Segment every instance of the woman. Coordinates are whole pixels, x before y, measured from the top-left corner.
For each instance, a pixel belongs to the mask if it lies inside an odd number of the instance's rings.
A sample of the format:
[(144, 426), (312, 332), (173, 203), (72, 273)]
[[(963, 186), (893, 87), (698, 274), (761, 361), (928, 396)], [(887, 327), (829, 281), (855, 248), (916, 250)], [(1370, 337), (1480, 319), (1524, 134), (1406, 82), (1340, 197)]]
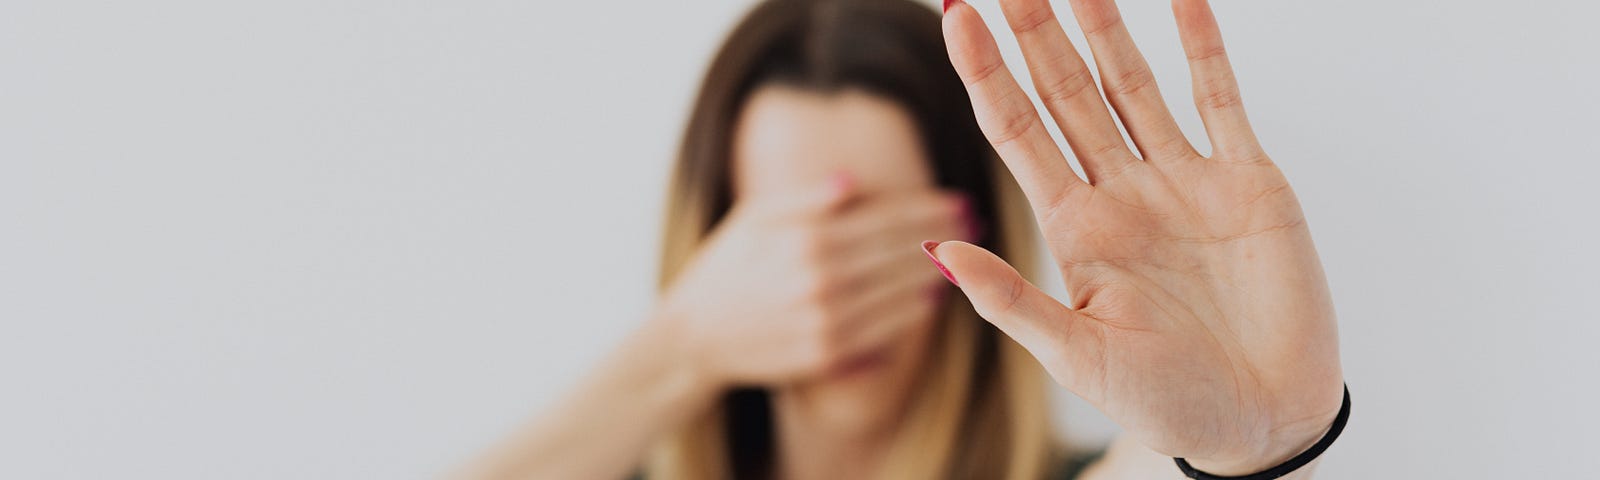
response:
[[(1050, 441), (1034, 357), (1062, 384), (1101, 408), (1128, 431), (1081, 478), (1182, 478), (1169, 455), (1199, 475), (1244, 475), (1280, 467), (1300, 479), (1311, 474), (1293, 460), (1328, 434), (1341, 405), (1336, 332), (1325, 283), (1294, 195), (1250, 135), (1211, 13), (1203, 0), (1175, 0), (1174, 6), (1195, 73), (1196, 96), (1216, 152), (1204, 158), (1179, 133), (1110, 0), (1073, 2), (1107, 84), (1104, 89), (1140, 152), (1129, 151), (1089, 75), (1044, 0), (1003, 1), (1041, 93), (1089, 178), (1077, 178), (1005, 67), (975, 9), (947, 2), (942, 47), (937, 14), (901, 0), (769, 0), (737, 26), (712, 65), (693, 112), (672, 187), (659, 306), (650, 320), (556, 410), (475, 466), (474, 477), (619, 478), (640, 470), (649, 478), (1071, 478), (1081, 468)], [(1070, 308), (1039, 292), (995, 253), (1025, 265), (1029, 222), (1016, 216), (1030, 206), (1075, 302)], [(990, 144), (1016, 176), (1027, 201), (1017, 203), (993, 165)], [(966, 295), (946, 296), (940, 273)], [(911, 246), (924, 237), (959, 240)]]

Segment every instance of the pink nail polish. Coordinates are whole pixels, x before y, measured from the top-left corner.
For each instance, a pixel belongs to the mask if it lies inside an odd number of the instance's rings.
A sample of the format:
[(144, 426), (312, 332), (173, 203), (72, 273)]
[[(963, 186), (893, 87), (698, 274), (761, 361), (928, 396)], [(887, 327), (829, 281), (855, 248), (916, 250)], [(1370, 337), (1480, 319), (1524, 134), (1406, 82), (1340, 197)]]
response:
[(829, 176), (830, 185), (838, 192), (849, 192), (854, 186), (854, 180), (848, 171), (840, 170), (833, 173)]
[(943, 5), (943, 11), (946, 12), (954, 5), (961, 2), (963, 0), (944, 0)]
[(922, 242), (922, 248), (935, 265), (942, 275), (954, 285), (959, 287), (959, 283), (956, 279), (941, 261), (937, 257), (933, 250), (940, 245), (940, 242), (930, 240)]

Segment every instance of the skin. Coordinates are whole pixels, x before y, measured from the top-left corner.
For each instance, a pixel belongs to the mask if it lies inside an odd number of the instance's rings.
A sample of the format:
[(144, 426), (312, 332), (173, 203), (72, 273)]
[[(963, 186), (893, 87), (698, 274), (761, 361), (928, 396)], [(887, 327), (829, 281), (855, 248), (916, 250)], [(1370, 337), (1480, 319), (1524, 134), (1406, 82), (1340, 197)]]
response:
[[(1060, 384), (1082, 396), (1120, 424), (1136, 442), (1118, 442), (1123, 450), (1147, 449), (1165, 456), (1187, 457), (1196, 468), (1218, 475), (1242, 475), (1264, 470), (1305, 450), (1326, 432), (1341, 404), (1342, 382), (1334, 308), (1304, 215), (1287, 180), (1259, 145), (1245, 114), (1217, 24), (1206, 0), (1174, 0), (1173, 7), (1193, 76), (1194, 96), (1214, 152), (1203, 156), (1182, 136), (1112, 0), (1073, 0), (1071, 4), (1104, 80), (1098, 87), (1045, 0), (1002, 0), (1001, 7), (1019, 42), (1040, 95), (1087, 176), (1077, 177), (1001, 58), (994, 41), (975, 8), (958, 2), (947, 9), (943, 24), (952, 63), (966, 83), (981, 127), (1023, 188), (1074, 304), (1062, 305), (1022, 279), (998, 257), (965, 242), (947, 242), (933, 249), (981, 314), (1031, 351)], [(1138, 150), (1129, 149), (1105, 104), (1109, 100)], [(1108, 463), (1137, 463), (1142, 453), (1131, 451)], [(1108, 467), (1095, 473), (1112, 478)]]
[[(1333, 305), (1304, 215), (1285, 177), (1261, 148), (1247, 120), (1215, 20), (1205, 0), (1173, 0), (1174, 11), (1194, 78), (1195, 97), (1213, 152), (1202, 156), (1180, 133), (1112, 0), (1071, 1), (1104, 83), (1097, 84), (1045, 0), (1001, 0), (1001, 8), (1020, 43), (1034, 83), (1085, 174), (1077, 177), (1002, 59), (977, 10), (959, 2), (947, 8), (943, 26), (952, 63), (965, 82), (980, 126), (1021, 185), (1072, 300), (1065, 306), (1032, 286), (998, 256), (963, 241), (943, 242), (930, 250), (984, 317), (1028, 349), (1059, 383), (1097, 406), (1126, 430), (1085, 476), (1090, 479), (1181, 478), (1170, 457), (1184, 457), (1201, 470), (1225, 477), (1259, 472), (1302, 452), (1324, 434), (1340, 407), (1342, 378)], [(489, 455), (466, 476), (477, 478), (620, 478), (634, 469), (651, 441), (685, 423), (733, 385), (764, 385), (776, 394), (780, 478), (871, 478), (925, 357), (939, 273), (918, 259), (917, 239), (958, 237), (962, 202), (931, 187), (907, 118), (892, 105), (858, 93), (827, 96), (768, 87), (749, 102), (736, 136), (736, 206), (664, 297), (652, 319), (556, 409)], [(1112, 108), (1134, 142), (1129, 148), (1111, 114)], [(1310, 479), (1312, 466), (1283, 478)]]
[(938, 296), (948, 288), (912, 247), (926, 234), (961, 235), (962, 197), (936, 190), (912, 118), (895, 104), (856, 90), (827, 95), (780, 87), (766, 87), (752, 95), (736, 127), (733, 156), (735, 198), (739, 199), (728, 228), (712, 237), (703, 256), (684, 275), (681, 286), (669, 290), (665, 308), (673, 318), (685, 318), (701, 346), (705, 365), (728, 383), (766, 387), (773, 393), (781, 469), (787, 478), (855, 478), (871, 471), (888, 446), (928, 350)]
[(958, 238), (967, 233), (963, 196), (935, 189), (922, 144), (910, 115), (892, 102), (858, 91), (823, 94), (770, 85), (757, 90), (746, 103), (735, 129), (733, 150), (734, 206), (663, 294), (650, 319), (554, 409), (470, 467), (464, 478), (622, 478), (637, 469), (649, 445), (714, 405), (720, 393), (737, 386), (763, 387), (771, 391), (778, 434), (778, 474), (791, 480), (871, 478), (888, 448), (930, 348), (936, 309), (950, 288), (918, 247), (927, 238)]

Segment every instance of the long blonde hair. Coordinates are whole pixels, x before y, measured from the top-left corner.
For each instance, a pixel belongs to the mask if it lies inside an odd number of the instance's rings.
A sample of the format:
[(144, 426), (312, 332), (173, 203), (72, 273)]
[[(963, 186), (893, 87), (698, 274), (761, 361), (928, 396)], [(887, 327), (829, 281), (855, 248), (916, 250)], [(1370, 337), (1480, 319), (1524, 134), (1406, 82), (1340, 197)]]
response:
[[(997, 161), (974, 121), (965, 91), (946, 59), (937, 12), (908, 0), (768, 0), (752, 10), (734, 30), (712, 62), (693, 108), (668, 191), (659, 283), (665, 289), (731, 205), (729, 144), (734, 119), (748, 94), (759, 85), (778, 83), (827, 93), (853, 87), (897, 101), (917, 118), (939, 186), (968, 193), (976, 215), (988, 225), (978, 242), (1028, 273), (1036, 246), (1028, 212), (1013, 179)], [(1044, 374), (1028, 353), (981, 318), (957, 291), (942, 309), (928, 360), (885, 465), (885, 477), (900, 479), (969, 478), (1040, 479), (1055, 459)], [(770, 406), (763, 390), (736, 390), (653, 449), (645, 473), (653, 480), (748, 478), (769, 473), (772, 448)]]

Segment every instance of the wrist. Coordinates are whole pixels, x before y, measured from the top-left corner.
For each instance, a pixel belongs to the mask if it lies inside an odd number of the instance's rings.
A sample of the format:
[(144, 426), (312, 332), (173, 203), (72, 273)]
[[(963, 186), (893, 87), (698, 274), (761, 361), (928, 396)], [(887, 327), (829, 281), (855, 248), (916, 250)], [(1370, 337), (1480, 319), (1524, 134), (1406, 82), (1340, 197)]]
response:
[(667, 370), (665, 373), (695, 398), (710, 397), (722, 390), (724, 383), (706, 359), (705, 352), (694, 339), (694, 333), (686, 318), (663, 308), (650, 317), (641, 333), (645, 340), (654, 343), (656, 347), (648, 350), (655, 352), (656, 357), (648, 361), (656, 362)]
[(1276, 478), (1292, 472), (1297, 474), (1290, 478), (1307, 478), (1310, 466), (1341, 432), (1348, 417), (1349, 399), (1348, 391), (1341, 386), (1341, 400), (1339, 409), (1330, 414), (1313, 414), (1298, 421), (1275, 424), (1267, 434), (1260, 435), (1265, 441), (1256, 444), (1254, 448), (1244, 449), (1242, 454), (1199, 458), (1179, 459), (1179, 465), (1192, 477), (1195, 470), (1211, 476), (1204, 478), (1225, 477)]
[(1331, 415), (1325, 425), (1313, 433), (1299, 433), (1278, 435), (1248, 453), (1229, 457), (1205, 458), (1190, 458), (1184, 459), (1194, 468), (1216, 476), (1242, 476), (1261, 472), (1283, 463), (1308, 450), (1325, 434), (1332, 423)]

